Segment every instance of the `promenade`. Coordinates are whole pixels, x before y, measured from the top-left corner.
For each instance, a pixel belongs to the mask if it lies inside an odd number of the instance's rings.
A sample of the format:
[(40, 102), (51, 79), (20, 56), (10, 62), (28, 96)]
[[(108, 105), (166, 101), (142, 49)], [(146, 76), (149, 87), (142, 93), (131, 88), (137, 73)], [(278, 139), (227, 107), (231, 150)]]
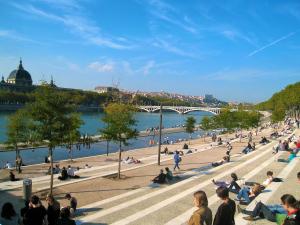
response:
[[(296, 182), (296, 174), (300, 169), (298, 158), (290, 164), (283, 163), (275, 161), (276, 158), (287, 158), (287, 152), (280, 152), (277, 156), (272, 155), (273, 148), (279, 141), (275, 140), (266, 145), (257, 145), (257, 150), (245, 155), (240, 154), (241, 150), (247, 145), (247, 139), (238, 140), (233, 138), (233, 135), (228, 135), (227, 139), (231, 138), (233, 147), (232, 154), (232, 162), (214, 168), (210, 167), (211, 162), (220, 160), (225, 154), (226, 148), (223, 146), (219, 147), (211, 146), (210, 139), (205, 143), (200, 139), (192, 140), (189, 146), (193, 153), (183, 156), (180, 172), (174, 173), (181, 178), (176, 182), (156, 187), (149, 186), (151, 179), (158, 174), (160, 168), (172, 167), (173, 163), (172, 156), (162, 155), (162, 161), (161, 166), (157, 166), (157, 147), (129, 151), (123, 153), (123, 158), (130, 156), (141, 160), (142, 164), (122, 164), (122, 180), (116, 180), (110, 177), (116, 173), (117, 163), (117, 154), (111, 154), (108, 158), (112, 161), (107, 161), (106, 155), (76, 159), (71, 165), (81, 167), (88, 164), (93, 166), (88, 169), (81, 169), (76, 173), (82, 177), (76, 180), (60, 181), (55, 176), (54, 187), (54, 193), (63, 206), (67, 204), (63, 198), (64, 194), (69, 192), (78, 199), (79, 207), (77, 218), (82, 224), (112, 224), (116, 225), (131, 224), (162, 224), (173, 225), (185, 224), (194, 210), (192, 200), (192, 194), (199, 189), (203, 190), (207, 193), (209, 200), (209, 205), (214, 215), (220, 202), (215, 194), (215, 188), (211, 181), (212, 179), (219, 180), (229, 179), (230, 173), (235, 172), (240, 177), (248, 181), (263, 182), (267, 170), (272, 170), (276, 177), (284, 178), (284, 183), (278, 183), (280, 187), (274, 187), (274, 191), (261, 194), (265, 201), (278, 203), (281, 194), (287, 192), (299, 197), (300, 191), (293, 186)], [(33, 183), (33, 191), (43, 197), (48, 192), (49, 178), (45, 173), (49, 165), (45, 164), (24, 167), (23, 177), (32, 177)], [(0, 202), (7, 201), (14, 202), (17, 208), (21, 208), (22, 181), (13, 182), (5, 181), (0, 183)], [(253, 138), (257, 144), (262, 136), (267, 136), (271, 133), (272, 129), (266, 129)], [(171, 152), (182, 147), (182, 143), (167, 146)], [(238, 224), (248, 224), (242, 219), (241, 215), (237, 215)], [(272, 224), (261, 219), (254, 224)], [(60, 165), (68, 165), (69, 161), (62, 161)], [(300, 131), (296, 129), (295, 134), (299, 137)], [(286, 140), (288, 136), (281, 138)]]

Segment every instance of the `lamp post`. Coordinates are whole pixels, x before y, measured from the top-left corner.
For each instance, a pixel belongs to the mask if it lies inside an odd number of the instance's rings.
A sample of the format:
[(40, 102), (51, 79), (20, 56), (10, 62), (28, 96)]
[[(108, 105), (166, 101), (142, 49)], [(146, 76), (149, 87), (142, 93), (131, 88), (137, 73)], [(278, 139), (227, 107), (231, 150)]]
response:
[(160, 105), (160, 117), (159, 132), (159, 137), (158, 152), (158, 165), (160, 165), (160, 159), (161, 151), (161, 147), (162, 131), (162, 102)]

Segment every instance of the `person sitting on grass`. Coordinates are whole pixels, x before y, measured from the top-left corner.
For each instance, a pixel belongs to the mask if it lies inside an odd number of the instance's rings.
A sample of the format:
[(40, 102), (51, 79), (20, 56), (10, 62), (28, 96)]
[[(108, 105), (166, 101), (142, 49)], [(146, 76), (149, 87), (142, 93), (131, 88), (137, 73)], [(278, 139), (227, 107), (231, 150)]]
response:
[(212, 223), (212, 212), (208, 207), (208, 201), (206, 193), (203, 191), (198, 191), (194, 193), (194, 198), (193, 203), (194, 201), (194, 206), (198, 209), (192, 213), (194, 214), (189, 218), (188, 225), (211, 225)]
[(237, 201), (241, 201), (243, 198), (243, 202), (246, 204), (249, 204), (253, 199), (261, 193), (261, 185), (257, 183), (252, 186), (253, 187), (248, 187), (246, 186), (241, 189), (238, 194), (236, 199)]
[(264, 218), (272, 222), (278, 222), (278, 224), (287, 225), (299, 225), (300, 223), (300, 206), (299, 201), (296, 200), (293, 195), (288, 194), (286, 194), (281, 196), (281, 205), (266, 205), (261, 202), (258, 202), (255, 207), (253, 211), (249, 211), (241, 209), (239, 206), (237, 207), (238, 211), (249, 216), (242, 218), (249, 221), (253, 221), (257, 219), (258, 218)]
[(218, 197), (222, 200), (222, 204), (219, 206), (216, 214), (214, 218), (213, 225), (234, 225), (235, 223), (234, 217), (236, 209), (236, 205), (234, 201), (233, 200), (229, 198), (229, 190), (225, 187), (219, 187), (216, 191)]
[(237, 180), (238, 182), (238, 178), (236, 174), (237, 173), (231, 173), (231, 178), (232, 180), (228, 182), (224, 181), (215, 181), (214, 179), (212, 180), (213, 184), (217, 186), (218, 187), (227, 187), (229, 191), (233, 193), (238, 194), (241, 189), (242, 188), (238, 185)]
[(64, 180), (68, 179), (68, 173), (65, 167), (63, 167), (61, 171), (61, 176), (58, 177), (59, 180)]
[(164, 174), (164, 172), (161, 168), (160, 173), (160, 174), (152, 180), (154, 184), (155, 183), (160, 184), (164, 184), (166, 181), (166, 174)]

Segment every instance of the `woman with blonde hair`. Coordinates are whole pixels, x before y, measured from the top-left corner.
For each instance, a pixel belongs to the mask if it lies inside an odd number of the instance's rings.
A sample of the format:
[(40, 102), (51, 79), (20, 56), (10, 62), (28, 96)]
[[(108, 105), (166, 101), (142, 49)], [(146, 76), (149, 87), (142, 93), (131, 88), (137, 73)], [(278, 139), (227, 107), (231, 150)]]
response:
[(194, 197), (193, 201), (194, 205), (197, 209), (193, 214), (189, 220), (188, 225), (211, 225), (212, 223), (212, 213), (210, 209), (208, 207), (208, 200), (205, 192), (201, 190), (194, 193)]

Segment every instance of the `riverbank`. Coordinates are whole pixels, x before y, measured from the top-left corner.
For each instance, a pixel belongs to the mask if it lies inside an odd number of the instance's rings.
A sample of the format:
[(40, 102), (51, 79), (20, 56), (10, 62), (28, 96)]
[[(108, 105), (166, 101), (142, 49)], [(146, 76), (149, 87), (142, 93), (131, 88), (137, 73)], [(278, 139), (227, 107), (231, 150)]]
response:
[[(162, 135), (177, 133), (184, 132), (186, 128), (182, 127), (177, 127), (175, 128), (168, 128), (162, 129)], [(140, 131), (138, 137), (154, 137), (159, 135), (159, 131), (157, 130), (151, 132), (147, 131)], [(37, 146), (20, 146), (19, 149), (20, 150), (29, 150), (41, 148), (47, 148), (47, 146), (45, 145), (39, 145)], [(93, 135), (95, 136), (91, 136), (92, 142), (93, 143), (102, 142), (106, 142), (106, 140), (101, 138), (101, 135)], [(0, 144), (0, 152), (15, 151), (15, 149), (13, 149), (9, 148), (9, 145), (5, 144), (1, 143), (3, 144)], [(194, 130), (197, 131), (198, 129)], [(60, 145), (63, 146), (65, 145)], [(21, 145), (23, 144), (19, 144)]]

